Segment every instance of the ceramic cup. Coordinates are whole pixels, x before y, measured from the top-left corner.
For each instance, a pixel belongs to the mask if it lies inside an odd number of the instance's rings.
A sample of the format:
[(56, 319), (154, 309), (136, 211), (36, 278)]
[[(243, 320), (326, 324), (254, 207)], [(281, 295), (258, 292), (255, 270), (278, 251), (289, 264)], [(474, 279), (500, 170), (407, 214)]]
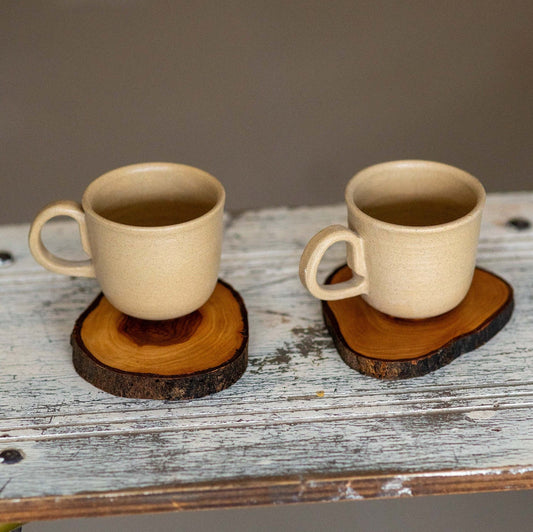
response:
[[(473, 277), (482, 212), (485, 201), (485, 191), (480, 182), (470, 174), (452, 166), (434, 162), (413, 160), (387, 162), (369, 167), (356, 174), (347, 185), (345, 193), (349, 229), (339, 225), (329, 226), (318, 233), (307, 244), (300, 261), (300, 277), (303, 284), (315, 297), (325, 300), (342, 299), (360, 295), (374, 308), (393, 317), (412, 319), (428, 318), (442, 314), (456, 307), (467, 294)], [(346, 241), (347, 262), (354, 274), (351, 280), (333, 285), (318, 284), (317, 277), (318, 265), (326, 251), (333, 243)]]
[[(113, 306), (128, 315), (149, 320), (161, 320), (180, 317), (198, 309), (208, 300), (216, 285), (220, 261), (225, 191), (219, 180), (202, 170), (188, 166), (170, 163), (143, 163), (119, 168), (103, 175), (91, 183), (83, 194), (81, 205), (72, 201), (58, 201), (47, 206), (37, 215), (30, 229), (29, 240), (30, 249), (36, 261), (53, 272), (74, 276), (96, 277), (104, 294)], [(71, 261), (55, 256), (44, 246), (41, 236), (43, 226), (50, 219), (61, 215), (71, 217), (78, 221), (83, 249), (90, 258), (83, 261)]]

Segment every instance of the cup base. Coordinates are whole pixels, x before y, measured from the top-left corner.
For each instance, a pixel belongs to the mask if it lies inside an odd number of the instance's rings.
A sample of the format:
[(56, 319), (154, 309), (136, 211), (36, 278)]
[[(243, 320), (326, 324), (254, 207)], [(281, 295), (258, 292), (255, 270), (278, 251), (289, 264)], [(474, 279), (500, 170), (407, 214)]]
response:
[[(322, 307), (325, 323), (339, 353), (346, 364), (361, 373), (382, 379), (401, 379), (421, 376), (448, 364), (462, 354), (475, 349), (486, 342), (501, 330), (510, 318), (514, 309), (513, 289), (505, 280), (484, 269), (476, 268), (470, 289), (466, 297), (457, 307), (446, 313), (432, 318), (411, 320), (390, 317), (368, 305), (361, 296), (337, 301), (322, 301)], [(325, 284), (333, 284), (347, 280), (352, 274), (347, 265), (336, 269), (328, 278)]]

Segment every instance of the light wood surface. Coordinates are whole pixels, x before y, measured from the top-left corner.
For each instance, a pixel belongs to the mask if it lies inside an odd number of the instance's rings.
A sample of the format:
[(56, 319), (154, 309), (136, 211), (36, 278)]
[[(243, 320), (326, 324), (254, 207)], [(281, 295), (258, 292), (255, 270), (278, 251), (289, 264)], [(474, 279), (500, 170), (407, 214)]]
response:
[[(516, 307), (510, 322), (493, 340), (437, 371), (418, 378), (400, 381), (381, 381), (350, 370), (339, 357), (323, 323), (320, 305), (301, 285), (297, 274), (300, 254), (308, 239), (325, 225), (345, 222), (345, 209), (340, 205), (318, 208), (270, 209), (227, 217), (221, 276), (242, 294), (250, 317), (249, 367), (238, 383), (215, 395), (189, 401), (163, 402), (115, 397), (93, 387), (78, 376), (72, 365), (69, 337), (75, 320), (100, 291), (93, 279), (73, 279), (48, 272), (32, 261), (26, 242), (28, 226), (3, 226), (0, 230), (0, 247), (15, 254), (14, 265), (0, 269), (0, 358), (0, 450), (17, 449), (24, 457), (16, 463), (0, 463), (0, 516), (7, 521), (298, 502), (356, 500), (374, 497), (405, 497), (430, 494), (533, 488), (533, 231), (507, 226), (508, 219), (521, 216), (533, 220), (533, 194), (490, 195), (482, 228), (478, 264), (506, 279), (514, 287)], [(45, 236), (54, 252), (71, 258), (79, 245), (74, 224), (56, 223)], [(324, 276), (343, 262), (344, 247), (333, 247), (324, 262)]]

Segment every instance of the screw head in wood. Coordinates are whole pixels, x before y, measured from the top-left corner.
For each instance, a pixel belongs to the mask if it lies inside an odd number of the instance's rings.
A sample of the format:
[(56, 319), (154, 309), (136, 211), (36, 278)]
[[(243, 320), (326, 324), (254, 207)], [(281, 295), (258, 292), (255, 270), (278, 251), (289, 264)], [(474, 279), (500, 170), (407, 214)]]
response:
[(11, 449), (6, 449), (0, 452), (0, 463), (9, 464), (14, 464), (20, 462), (24, 457), (21, 451), (15, 449), (9, 448)]
[(512, 227), (518, 230), (526, 230), (530, 228), (531, 227), (531, 223), (528, 219), (521, 217), (516, 217), (509, 219), (506, 224), (507, 226)]
[(12, 254), (8, 251), (2, 250), (0, 250), (0, 267), (5, 267), (9, 266), (14, 263), (14, 258)]

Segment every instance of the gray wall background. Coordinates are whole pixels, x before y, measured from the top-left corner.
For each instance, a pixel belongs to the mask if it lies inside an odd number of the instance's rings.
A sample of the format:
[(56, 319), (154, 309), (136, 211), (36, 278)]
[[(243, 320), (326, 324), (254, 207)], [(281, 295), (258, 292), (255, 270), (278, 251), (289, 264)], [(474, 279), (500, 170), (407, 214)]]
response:
[[(59, 198), (79, 199), (86, 185), (103, 172), (125, 164), (151, 160), (183, 162), (208, 170), (226, 184), (229, 209), (340, 202), (347, 180), (363, 166), (396, 158), (424, 158), (450, 163), (472, 172), (492, 191), (531, 189), (533, 170), (533, 4), (530, 0), (449, 2), (435, 1), (224, 1), (58, 0), (17, 2), (0, 0), (0, 223), (29, 222), (43, 204)], [(283, 530), (502, 530), (527, 530), (533, 516), (530, 492), (405, 500), (179, 514), (28, 525), (27, 530), (127, 530), (160, 529)]]
[(203, 168), (217, 176), (227, 187), (229, 209), (266, 206), (328, 203), (342, 201), (344, 185), (356, 171), (369, 164), (399, 158), (425, 158), (460, 166), (480, 178), (489, 190), (530, 189), (533, 170), (533, 2), (526, 0), (419, 1), (301, 0), (184, 1), (138, 0), (50, 0), (17, 2), (0, 0), (0, 178), (2, 185), (0, 223), (30, 221), (43, 204), (60, 198), (79, 199), (86, 185), (103, 172), (133, 162), (156, 160), (180, 162)]

